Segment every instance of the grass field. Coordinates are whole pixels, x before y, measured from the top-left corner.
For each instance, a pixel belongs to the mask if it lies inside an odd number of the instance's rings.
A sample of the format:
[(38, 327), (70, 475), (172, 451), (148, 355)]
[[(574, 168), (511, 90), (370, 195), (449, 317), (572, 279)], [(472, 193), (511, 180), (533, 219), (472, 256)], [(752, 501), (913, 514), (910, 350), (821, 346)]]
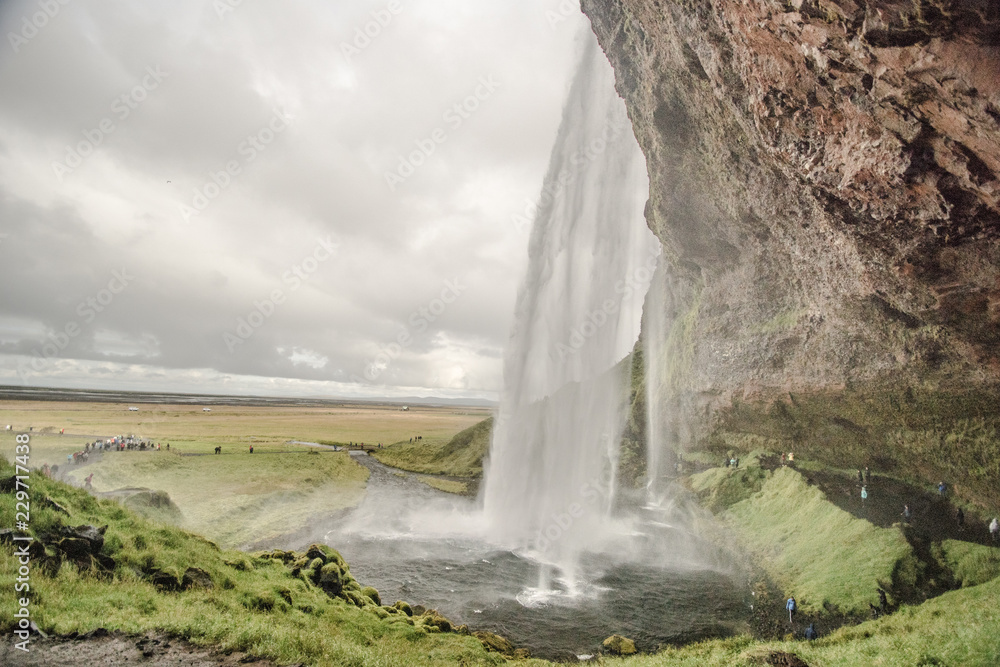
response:
[(427, 438), (414, 442), (405, 441), (394, 443), (389, 447), (372, 454), (384, 464), (419, 473), (448, 475), (460, 477), (478, 477), (482, 475), (483, 459), (488, 452), (492, 432), (493, 418), (487, 418), (448, 438)]
[[(139, 404), (139, 412), (129, 412), (127, 404), (26, 401), (0, 401), (0, 422), (31, 433), (31, 466), (58, 465), (69, 481), (80, 484), (92, 472), (95, 492), (105, 493), (132, 486), (167, 492), (182, 514), (182, 526), (232, 548), (293, 533), (317, 516), (325, 516), (361, 501), (369, 472), (346, 455), (287, 442), (292, 440), (333, 443), (386, 443), (423, 434), (422, 443), (449, 442), (457, 433), (480, 421), (488, 411), (472, 408), (437, 408), (414, 406), (404, 412), (393, 406), (357, 405), (322, 407), (289, 406), (281, 407), (212, 406), (212, 412), (204, 413), (201, 406)], [(172, 446), (170, 450), (103, 453), (101, 460), (80, 466), (66, 466), (66, 455), (82, 449), (84, 442), (120, 434), (132, 434)], [(14, 451), (14, 433), (1, 432), (0, 453), (10, 461)], [(216, 446), (222, 446), (222, 455), (212, 454)]]

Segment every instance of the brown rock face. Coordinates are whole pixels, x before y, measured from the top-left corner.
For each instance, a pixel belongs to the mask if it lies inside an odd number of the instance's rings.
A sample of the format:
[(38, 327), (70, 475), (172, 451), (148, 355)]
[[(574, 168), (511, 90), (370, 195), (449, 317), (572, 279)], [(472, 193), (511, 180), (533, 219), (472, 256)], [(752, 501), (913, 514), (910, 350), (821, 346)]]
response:
[[(795, 400), (787, 392), (826, 393), (917, 391), (916, 410), (920, 392), (960, 392), (994, 396), (1000, 372), (1000, 4), (996, 0), (583, 0), (582, 5), (612, 63), (649, 168), (652, 189), (646, 217), (667, 251), (674, 323), (665, 360), (675, 409), (685, 413), (695, 441), (731, 409), (734, 400)], [(979, 408), (954, 417), (979, 417)]]

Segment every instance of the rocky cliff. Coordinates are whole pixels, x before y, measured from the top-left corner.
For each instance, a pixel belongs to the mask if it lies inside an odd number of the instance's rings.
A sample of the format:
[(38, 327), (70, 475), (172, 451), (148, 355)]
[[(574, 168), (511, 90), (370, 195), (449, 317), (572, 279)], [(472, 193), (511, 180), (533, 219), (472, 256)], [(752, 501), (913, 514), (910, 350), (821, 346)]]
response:
[(968, 499), (987, 505), (1000, 505), (997, 424), (1000, 365), (1000, 4), (993, 0), (585, 0), (581, 4), (614, 68), (652, 179), (646, 219), (665, 247), (671, 328), (656, 367), (667, 385), (662, 408), (673, 417), (673, 440), (682, 447), (749, 448), (766, 438), (845, 466), (873, 465), (927, 479), (948, 476)]

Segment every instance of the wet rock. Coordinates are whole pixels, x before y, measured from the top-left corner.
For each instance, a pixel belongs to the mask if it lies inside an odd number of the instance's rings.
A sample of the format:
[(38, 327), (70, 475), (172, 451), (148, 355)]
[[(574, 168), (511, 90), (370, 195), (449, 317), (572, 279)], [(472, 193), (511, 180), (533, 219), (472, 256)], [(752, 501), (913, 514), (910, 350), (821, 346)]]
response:
[(637, 651), (633, 640), (627, 638), (620, 635), (615, 634), (603, 640), (602, 645), (607, 652), (614, 655), (620, 655), (625, 656), (635, 654)]
[(88, 562), (91, 554), (91, 542), (81, 538), (70, 537), (64, 538), (57, 543), (57, 548), (70, 559), (79, 562)]

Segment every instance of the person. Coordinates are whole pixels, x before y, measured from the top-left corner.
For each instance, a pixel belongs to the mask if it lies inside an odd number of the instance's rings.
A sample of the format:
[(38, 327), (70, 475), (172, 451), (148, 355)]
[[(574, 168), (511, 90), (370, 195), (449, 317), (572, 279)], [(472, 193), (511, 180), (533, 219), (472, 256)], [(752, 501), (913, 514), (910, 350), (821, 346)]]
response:
[(863, 485), (864, 481), (863, 474), (861, 469), (858, 469), (857, 472), (858, 481), (859, 485)]
[(864, 483), (866, 484), (870, 483), (871, 480), (870, 473), (868, 466), (867, 465), (864, 469)]
[(814, 623), (810, 623), (804, 634), (804, 635), (807, 640), (814, 640), (818, 638), (818, 634), (814, 626)]
[(938, 491), (940, 496), (944, 497), (946, 490), (946, 484), (942, 481), (940, 481), (938, 487)]
[(789, 613), (789, 622), (791, 623), (793, 619), (793, 615), (796, 610), (796, 602), (794, 597), (789, 597), (786, 603), (786, 608)]
[(867, 488), (866, 486), (862, 486), (861, 491), (861, 499), (863, 504), (867, 499), (868, 495)]
[(989, 530), (992, 540), (996, 543), (1000, 537), (1000, 520), (996, 517), (994, 517), (991, 522), (989, 526)]
[(788, 455), (788, 463), (790, 464), (794, 462), (794, 454), (793, 452), (789, 452)]
[(911, 520), (912, 513), (908, 504), (904, 504), (904, 509), (902, 515), (907, 523)]
[(964, 530), (964, 524), (965, 518), (963, 509), (958, 507), (956, 515), (959, 530)]
[(95, 473), (91, 473), (85, 480), (85, 488), (88, 489), (92, 489), (92, 479)]
[(249, 452), (251, 455), (254, 451), (254, 449), (252, 443), (249, 447)]
[(782, 453), (781, 456), (781, 465), (784, 466), (785, 466), (786, 462), (786, 455), (783, 451)]

